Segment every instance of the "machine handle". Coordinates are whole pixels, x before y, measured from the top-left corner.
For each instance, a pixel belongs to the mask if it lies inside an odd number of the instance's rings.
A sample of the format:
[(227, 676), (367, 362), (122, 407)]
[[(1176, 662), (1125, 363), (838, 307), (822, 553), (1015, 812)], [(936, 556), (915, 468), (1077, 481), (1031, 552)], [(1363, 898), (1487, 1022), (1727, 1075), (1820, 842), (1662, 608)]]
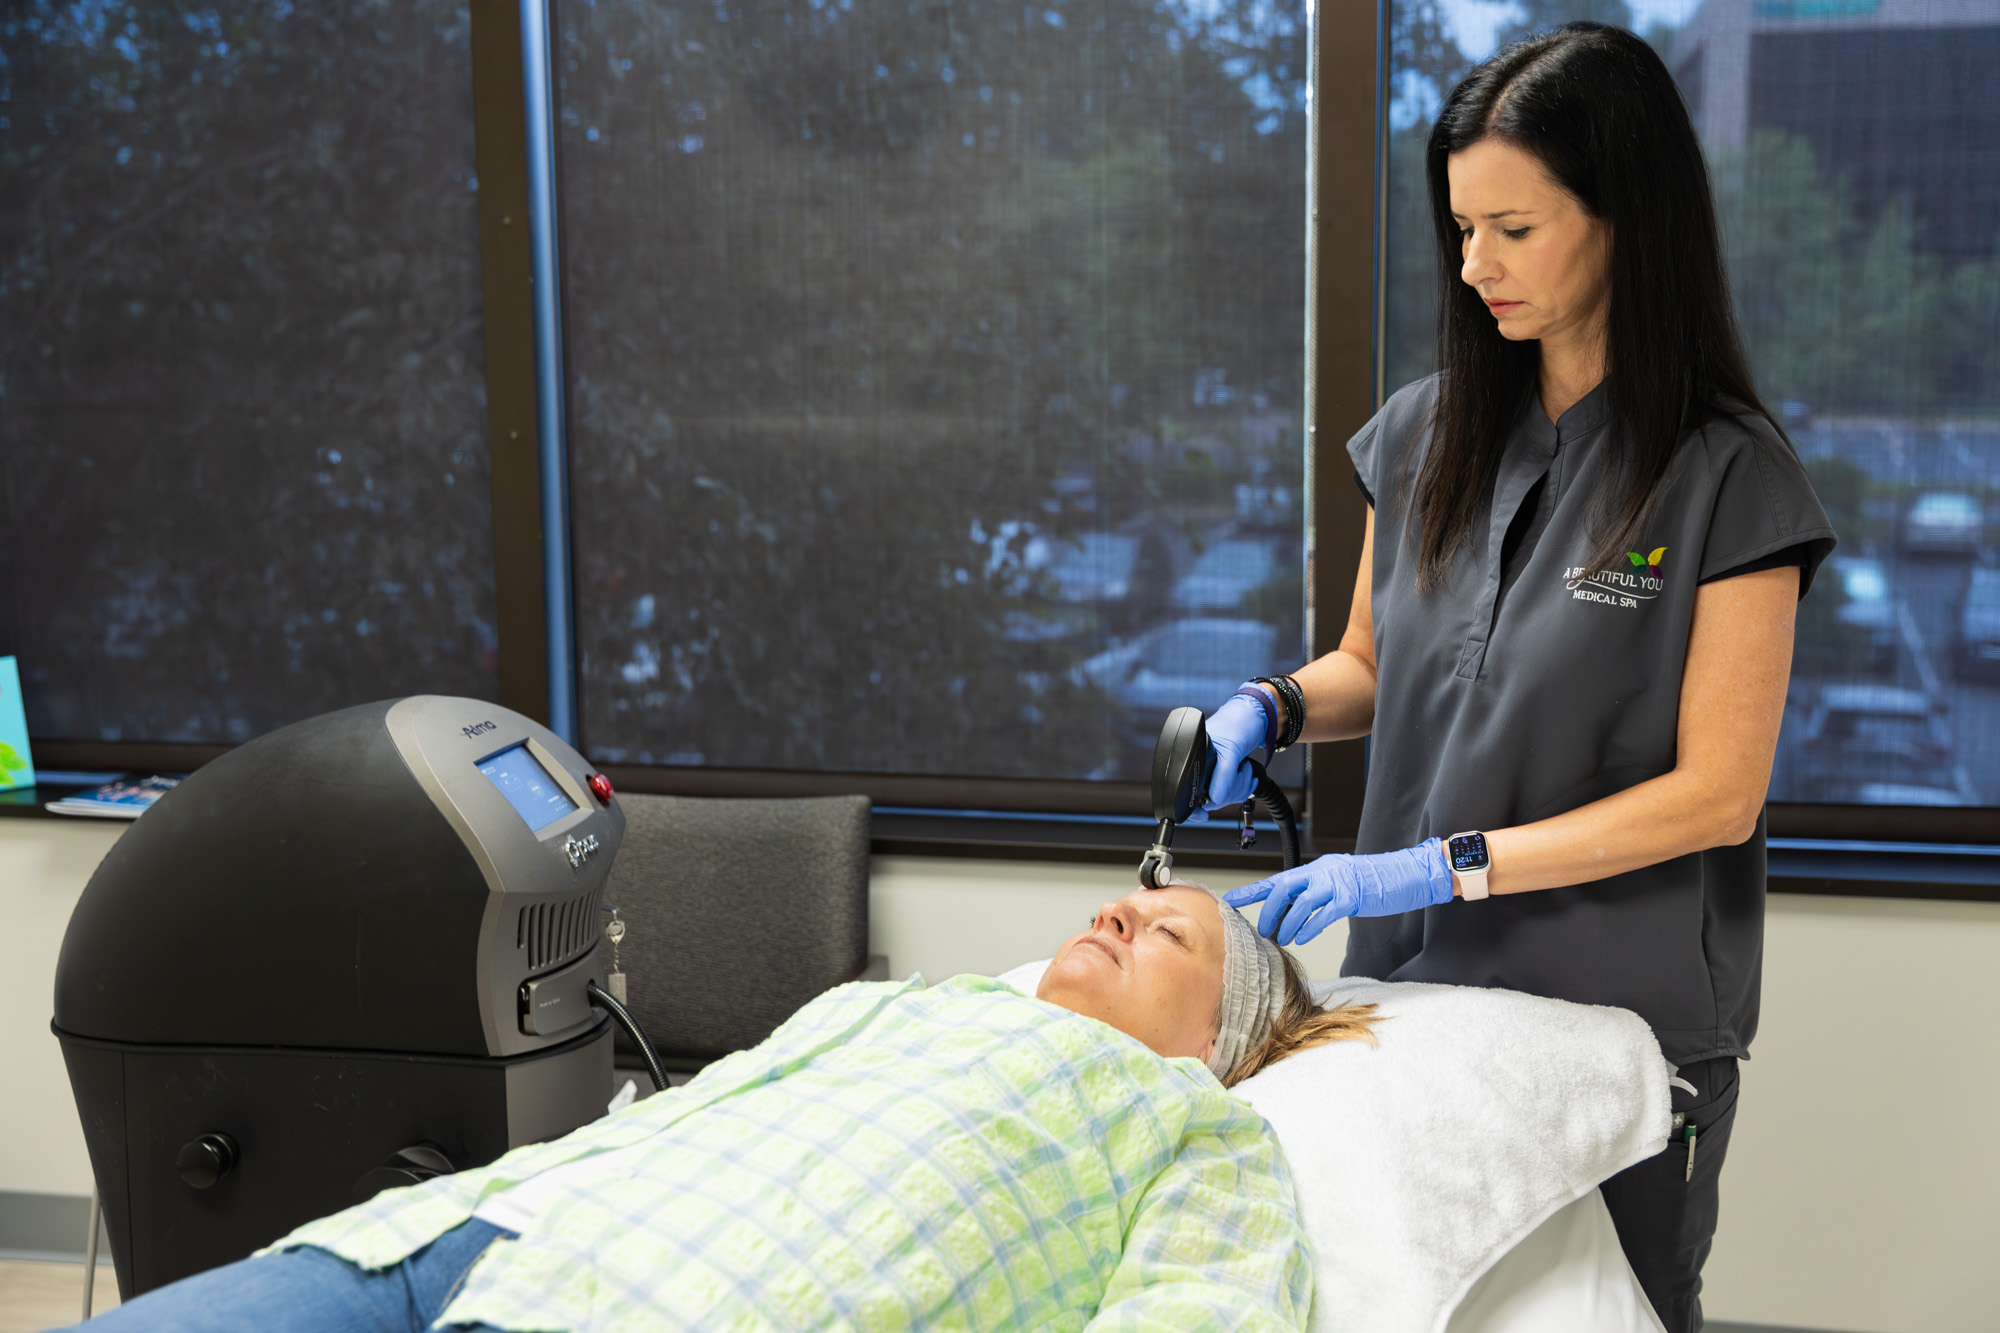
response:
[(1152, 767), (1151, 790), (1154, 819), (1178, 825), (1206, 803), (1215, 758), (1208, 741), (1204, 717), (1198, 708), (1184, 706), (1170, 711), (1157, 742)]

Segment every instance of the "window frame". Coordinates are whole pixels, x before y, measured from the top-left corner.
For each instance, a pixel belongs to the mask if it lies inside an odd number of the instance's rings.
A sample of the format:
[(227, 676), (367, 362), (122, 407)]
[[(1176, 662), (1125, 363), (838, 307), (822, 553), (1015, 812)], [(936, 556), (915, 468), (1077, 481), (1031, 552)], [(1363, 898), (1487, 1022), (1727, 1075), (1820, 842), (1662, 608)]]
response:
[[(574, 644), (562, 392), (558, 164), (551, 134), (531, 135), (530, 108), (548, 115), (550, 0), (469, 0), (496, 600), (499, 703), (538, 720), (574, 719)], [(1382, 329), (1386, 308), (1388, 0), (1373, 5), (1310, 6), (1306, 348), (1305, 618), (1309, 660), (1336, 646), (1346, 625), (1366, 514), (1344, 454), (1344, 442), (1368, 420), (1386, 393)], [(1150, 796), (1142, 783), (609, 764), (604, 771), (620, 790), (692, 796), (770, 797), (860, 792), (884, 807), (924, 807), (930, 815), (883, 813), (878, 852), (1099, 861), (1135, 854), (1143, 838), (1127, 822), (1148, 812)], [(2000, 811), (1772, 803), (1768, 827), (1773, 839), (2000, 845)], [(1292, 793), (1314, 852), (1353, 849), (1367, 765), (1365, 741), (1312, 745), (1306, 791)], [(1894, 880), (1897, 857), (1856, 853), (1853, 877), (1829, 876), (1815, 854), (1773, 848), (1774, 890), (2000, 900), (2000, 884), (1942, 879)], [(48, 769), (191, 770), (229, 750), (230, 745), (35, 739), (36, 755)], [(1244, 854), (1216, 840), (1223, 831), (1190, 829), (1187, 861), (1195, 865), (1276, 867), (1274, 847)], [(1051, 821), (979, 812), (1050, 812), (1105, 817), (1053, 834)], [(557, 278), (539, 313), (536, 302), (537, 263)], [(1963, 847), (1925, 862), (1938, 866), (1975, 850)]]

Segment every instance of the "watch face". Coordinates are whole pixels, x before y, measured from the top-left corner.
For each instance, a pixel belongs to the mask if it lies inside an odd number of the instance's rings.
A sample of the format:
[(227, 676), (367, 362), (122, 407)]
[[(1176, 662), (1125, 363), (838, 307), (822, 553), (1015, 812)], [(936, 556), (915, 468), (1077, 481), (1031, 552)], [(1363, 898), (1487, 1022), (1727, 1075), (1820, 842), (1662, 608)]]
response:
[(1461, 873), (1486, 869), (1490, 861), (1484, 833), (1475, 832), (1452, 837), (1449, 842), (1452, 870)]

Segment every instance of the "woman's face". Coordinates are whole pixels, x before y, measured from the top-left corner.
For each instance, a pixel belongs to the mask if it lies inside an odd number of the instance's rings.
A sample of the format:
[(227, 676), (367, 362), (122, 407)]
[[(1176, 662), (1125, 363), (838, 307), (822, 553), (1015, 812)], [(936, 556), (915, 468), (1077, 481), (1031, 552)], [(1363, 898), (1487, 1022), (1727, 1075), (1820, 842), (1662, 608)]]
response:
[(1206, 1058), (1218, 1034), (1217, 1020), (1222, 998), (1224, 959), (1222, 908), (1210, 893), (1194, 887), (1142, 890), (1100, 908), (1087, 931), (1068, 940), (1057, 953), (1038, 986), (1037, 997), (1100, 1020), (1136, 1038), (1161, 1055)]
[(1476, 289), (1494, 316), (1499, 332), (1508, 339), (1593, 345), (1601, 340), (1609, 298), (1610, 229), (1555, 183), (1535, 157), (1500, 139), (1488, 138), (1450, 156), (1447, 163), (1452, 213), (1461, 231), (1462, 280)]

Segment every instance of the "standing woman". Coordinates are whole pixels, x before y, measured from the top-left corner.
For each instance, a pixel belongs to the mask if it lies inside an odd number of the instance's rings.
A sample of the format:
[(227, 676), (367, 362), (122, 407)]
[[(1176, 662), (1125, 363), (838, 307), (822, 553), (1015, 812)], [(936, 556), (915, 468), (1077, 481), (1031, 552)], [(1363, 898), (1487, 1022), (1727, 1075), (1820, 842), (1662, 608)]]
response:
[(1248, 793), (1242, 759), (1257, 747), (1373, 735), (1356, 856), (1329, 856), (1230, 894), (1237, 905), (1264, 901), (1259, 929), (1290, 945), (1352, 916), (1344, 975), (1508, 988), (1637, 1011), (1693, 1091), (1676, 1090), (1677, 1134), (1661, 1153), (1602, 1186), (1624, 1248), (1668, 1330), (1700, 1329), (1699, 1276), (1717, 1221), (1718, 1178), (1737, 1102), (1737, 1066), (1756, 1030), (1766, 884), (1763, 809), (1787, 689), (1795, 608), (1835, 538), (1794, 452), (1753, 388), (1731, 309), (1707, 172), (1689, 117), (1659, 56), (1630, 32), (1582, 22), (1504, 49), (1454, 89), (1428, 141), (1428, 187), (1442, 263), (1441, 373), (1399, 391), (1348, 445), (1370, 512), (1350, 621), (1339, 648), (1295, 673), (1246, 687), (1211, 718), (1220, 807)]

